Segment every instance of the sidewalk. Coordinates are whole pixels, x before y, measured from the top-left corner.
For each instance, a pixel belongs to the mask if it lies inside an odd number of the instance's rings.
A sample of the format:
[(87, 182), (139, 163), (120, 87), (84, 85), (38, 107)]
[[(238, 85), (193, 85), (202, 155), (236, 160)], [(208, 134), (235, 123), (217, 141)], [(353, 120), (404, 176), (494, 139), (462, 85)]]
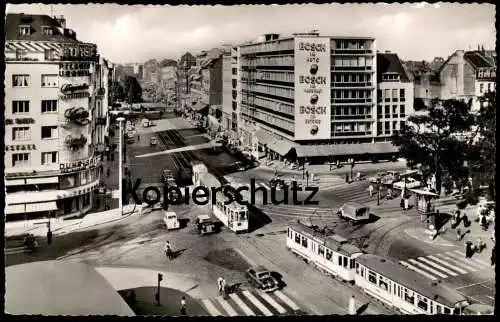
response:
[[(55, 219), (51, 217), (51, 229), (54, 234), (66, 234), (75, 231), (88, 228), (107, 223), (124, 219), (140, 211), (140, 206), (137, 206), (134, 212), (132, 212), (135, 205), (126, 205), (123, 209), (124, 216), (120, 213), (118, 208), (96, 213), (89, 214), (82, 218), (70, 220)], [(36, 236), (41, 236), (45, 237), (47, 232), (47, 225), (38, 223), (46, 223), (49, 219), (38, 219), (28, 221), (5, 223), (5, 237), (18, 236), (26, 233), (30, 233)]]

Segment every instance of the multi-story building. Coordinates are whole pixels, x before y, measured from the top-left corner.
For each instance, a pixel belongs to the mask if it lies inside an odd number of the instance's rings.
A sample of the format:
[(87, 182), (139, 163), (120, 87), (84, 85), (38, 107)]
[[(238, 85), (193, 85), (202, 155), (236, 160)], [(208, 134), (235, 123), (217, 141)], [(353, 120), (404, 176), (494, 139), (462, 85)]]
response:
[(237, 145), (241, 144), (240, 136), (238, 132), (240, 120), (241, 91), (241, 88), (239, 80), (240, 69), (238, 57), (239, 47), (233, 47), (231, 50), (231, 94), (232, 98), (231, 107), (231, 131), (229, 131), (229, 136), (233, 144)]
[(106, 105), (106, 84), (100, 80), (104, 63), (100, 63), (96, 45), (79, 41), (74, 31), (66, 28), (64, 17), (51, 17), (44, 15), (6, 14), (5, 65), (5, 152), (4, 157), (6, 192), (6, 220), (25, 219), (29, 217), (82, 215), (92, 207), (93, 189), (98, 185), (100, 176), (100, 156), (96, 149), (100, 143), (104, 131), (98, 130)]
[(384, 52), (386, 53), (377, 53), (377, 117), (376, 136), (375, 141), (390, 141), (391, 136), (396, 132), (403, 128), (408, 116), (414, 113), (413, 105), (414, 85), (396, 53)]
[(232, 92), (233, 88), (232, 83), (232, 60), (231, 51), (227, 51), (229, 52), (224, 52), (222, 59), (222, 123), (222, 129), (228, 134), (232, 129), (232, 101), (233, 103)]
[(256, 146), (262, 147), (264, 152), (274, 158), (282, 158), (286, 156), (290, 159), (331, 158), (343, 159), (353, 156), (359, 157), (371, 154), (393, 154), (397, 149), (389, 143), (377, 142), (376, 85), (376, 60), (375, 39), (366, 37), (325, 37), (313, 32), (281, 38), (275, 34), (266, 35), (258, 42), (240, 46), (238, 59), (241, 66), (239, 81), (241, 85), (241, 119), (240, 126), (244, 144), (251, 146), (252, 154), (257, 157)]

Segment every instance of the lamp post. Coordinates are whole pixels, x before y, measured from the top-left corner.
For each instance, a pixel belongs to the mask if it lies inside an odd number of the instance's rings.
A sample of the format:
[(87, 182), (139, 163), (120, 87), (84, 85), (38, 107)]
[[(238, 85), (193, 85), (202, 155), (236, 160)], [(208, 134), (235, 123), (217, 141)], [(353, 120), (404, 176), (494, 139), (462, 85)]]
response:
[(380, 205), (380, 183), (378, 180), (377, 185), (377, 205)]
[(123, 182), (122, 184), (123, 176), (123, 155), (122, 157), (123, 149), (123, 122), (125, 119), (124, 117), (120, 117), (116, 119), (119, 123), (119, 206), (120, 212), (123, 216)]

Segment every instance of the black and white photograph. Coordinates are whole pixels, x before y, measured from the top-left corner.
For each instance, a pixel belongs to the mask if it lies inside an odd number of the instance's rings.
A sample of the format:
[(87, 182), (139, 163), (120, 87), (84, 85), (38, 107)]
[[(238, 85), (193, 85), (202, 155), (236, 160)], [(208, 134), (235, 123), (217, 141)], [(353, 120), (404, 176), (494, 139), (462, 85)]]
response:
[(249, 317), (360, 315), (493, 315), (495, 306), (496, 118), (496, 5), (489, 3), (369, 3), (208, 5), (89, 3), (5, 4), (4, 77), (4, 211), (5, 313), (9, 315), (88, 316)]

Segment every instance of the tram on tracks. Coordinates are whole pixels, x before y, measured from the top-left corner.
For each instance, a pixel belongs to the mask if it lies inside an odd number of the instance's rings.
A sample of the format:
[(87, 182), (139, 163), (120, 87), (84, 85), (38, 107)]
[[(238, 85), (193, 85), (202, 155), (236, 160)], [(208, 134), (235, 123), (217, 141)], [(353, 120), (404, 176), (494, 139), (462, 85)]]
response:
[[(236, 200), (236, 195), (233, 193), (233, 202), (227, 205), (224, 203), (228, 200), (226, 196), (222, 191), (223, 186), (219, 180), (215, 176), (208, 172), (199, 173), (200, 167), (199, 162), (193, 169), (194, 175), (199, 180), (193, 180), (196, 184), (196, 181), (200, 185), (211, 189), (211, 193), (216, 193), (215, 203), (212, 203), (212, 211), (215, 217), (224, 224), (227, 228), (236, 233), (243, 233), (248, 232), (249, 226), (249, 213), (247, 205), (240, 205)], [(213, 191), (212, 188), (219, 188), (218, 192)], [(229, 188), (226, 193), (232, 193)], [(212, 200), (215, 199), (210, 196)]]
[(386, 258), (376, 255), (363, 253), (357, 246), (348, 243), (346, 239), (336, 235), (326, 235), (299, 222), (288, 224), (286, 243), (287, 248), (310, 263), (332, 276), (339, 277), (343, 280), (353, 283), (369, 295), (389, 306), (397, 309), (405, 314), (462, 314), (464, 310), (469, 304), (466, 298), (455, 290), (435, 281), (431, 281), (418, 273)]

